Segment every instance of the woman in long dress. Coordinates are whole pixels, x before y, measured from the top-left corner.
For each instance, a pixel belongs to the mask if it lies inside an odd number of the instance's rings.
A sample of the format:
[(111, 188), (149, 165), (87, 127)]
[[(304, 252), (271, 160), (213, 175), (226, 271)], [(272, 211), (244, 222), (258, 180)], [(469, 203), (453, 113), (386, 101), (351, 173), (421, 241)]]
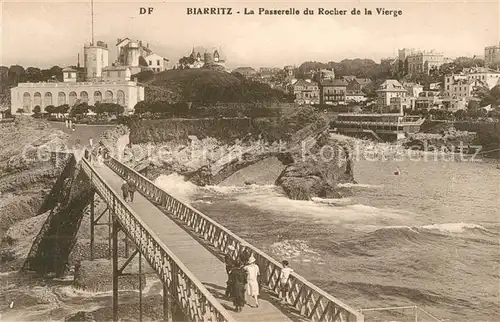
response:
[(243, 307), (246, 303), (245, 298), (245, 286), (247, 283), (247, 272), (243, 269), (243, 265), (240, 261), (236, 261), (231, 269), (229, 273), (229, 278), (228, 283), (231, 288), (231, 292), (230, 293), (233, 299), (233, 303), (236, 312), (241, 312)]
[(259, 295), (259, 287), (258, 276), (260, 275), (260, 271), (259, 266), (255, 264), (255, 259), (253, 255), (252, 254), (248, 260), (248, 265), (246, 265), (244, 269), (247, 273), (247, 294), (254, 298), (256, 307), (260, 306), (259, 305), (258, 297)]

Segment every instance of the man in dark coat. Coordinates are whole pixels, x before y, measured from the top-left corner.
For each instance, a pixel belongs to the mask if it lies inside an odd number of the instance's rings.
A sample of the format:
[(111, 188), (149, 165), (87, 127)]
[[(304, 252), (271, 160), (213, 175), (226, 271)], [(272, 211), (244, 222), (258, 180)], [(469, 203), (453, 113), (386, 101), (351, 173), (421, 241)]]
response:
[(228, 276), (228, 279), (225, 294), (228, 297), (232, 296), (231, 295), (232, 286), (230, 284), (230, 274), (231, 270), (235, 267), (236, 262), (233, 258), (232, 254), (234, 251), (234, 246), (230, 245), (227, 249), (229, 253), (225, 254), (224, 259), (226, 272)]
[(245, 298), (245, 287), (247, 283), (247, 273), (243, 268), (243, 264), (239, 261), (237, 261), (234, 268), (230, 272), (230, 276), (229, 281), (231, 288), (231, 292), (233, 300), (233, 304), (236, 312), (241, 312), (243, 307), (246, 303)]
[(136, 190), (136, 188), (133, 182), (128, 182), (128, 188), (130, 200), (132, 203), (134, 199), (134, 194)]
[(129, 196), (129, 183), (128, 185), (127, 181), (123, 181), (123, 183), (121, 187), (122, 192), (124, 200), (127, 201)]

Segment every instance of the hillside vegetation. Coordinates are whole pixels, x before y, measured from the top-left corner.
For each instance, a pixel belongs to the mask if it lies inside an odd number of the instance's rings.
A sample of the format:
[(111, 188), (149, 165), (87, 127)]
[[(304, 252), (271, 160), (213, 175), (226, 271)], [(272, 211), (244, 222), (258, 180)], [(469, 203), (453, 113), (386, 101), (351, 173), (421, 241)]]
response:
[(207, 69), (185, 69), (181, 70), (169, 70), (153, 75), (138, 75), (141, 82), (145, 87), (145, 99), (151, 101), (160, 100), (172, 103), (181, 102), (191, 102), (195, 105), (199, 106), (220, 103), (286, 102), (289, 98), (284, 92), (278, 90), (272, 89), (269, 85), (248, 80), (243, 77), (223, 72)]

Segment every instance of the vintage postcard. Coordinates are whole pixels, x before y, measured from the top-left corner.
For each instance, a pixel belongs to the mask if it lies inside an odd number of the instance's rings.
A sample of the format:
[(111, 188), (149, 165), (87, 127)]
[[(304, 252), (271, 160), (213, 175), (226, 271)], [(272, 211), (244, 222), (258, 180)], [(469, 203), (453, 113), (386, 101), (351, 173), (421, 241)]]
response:
[(386, 322), (500, 321), (500, 2), (493, 0), (196, 1), (170, 0), (0, 0), (0, 321), (382, 321)]

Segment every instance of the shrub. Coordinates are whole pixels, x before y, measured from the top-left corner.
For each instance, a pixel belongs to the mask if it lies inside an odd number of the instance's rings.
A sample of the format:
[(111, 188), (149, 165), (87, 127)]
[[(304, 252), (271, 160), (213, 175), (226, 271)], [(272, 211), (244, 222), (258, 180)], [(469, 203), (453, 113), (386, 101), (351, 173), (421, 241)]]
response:
[(50, 114), (57, 113), (58, 113), (58, 108), (53, 105), (47, 105), (49, 106), (45, 107), (45, 111)]

